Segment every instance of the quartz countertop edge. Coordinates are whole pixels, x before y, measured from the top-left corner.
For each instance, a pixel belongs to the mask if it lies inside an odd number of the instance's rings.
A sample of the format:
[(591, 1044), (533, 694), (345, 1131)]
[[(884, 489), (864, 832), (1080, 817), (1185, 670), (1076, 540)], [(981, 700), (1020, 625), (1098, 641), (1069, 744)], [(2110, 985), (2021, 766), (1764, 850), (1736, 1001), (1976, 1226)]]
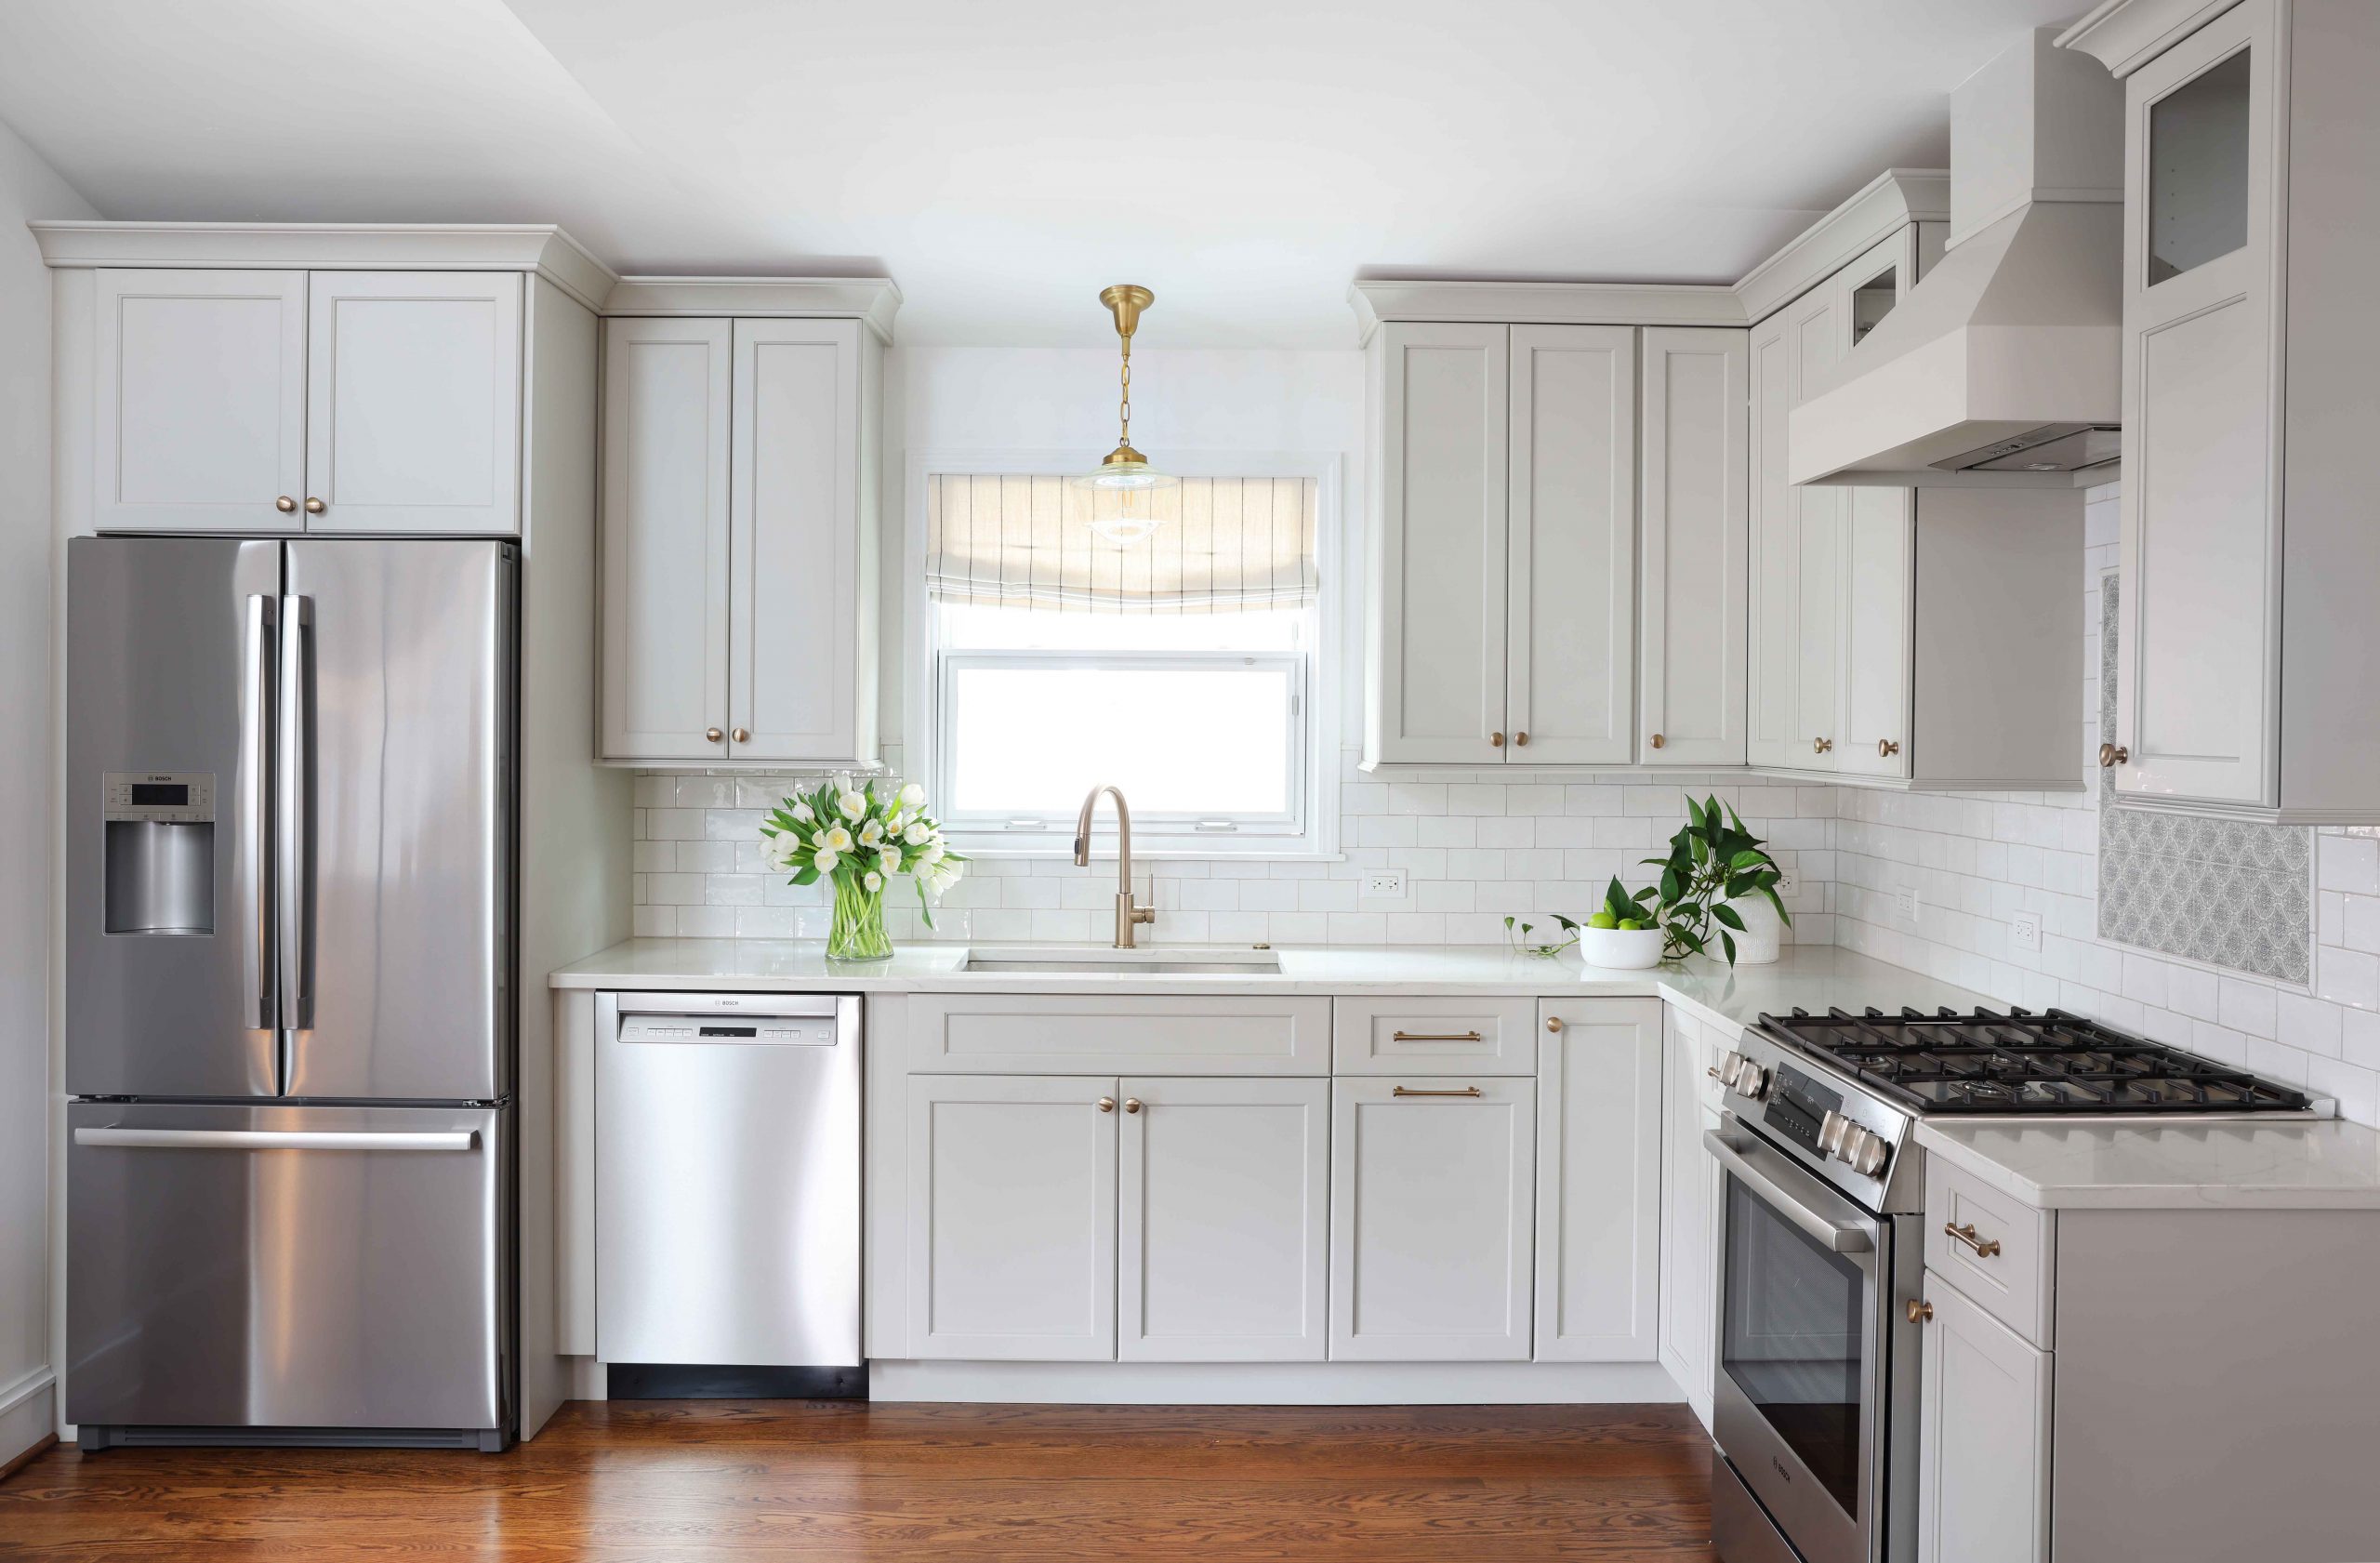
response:
[(2380, 1133), (2349, 1120), (2297, 1117), (2155, 1123), (1920, 1119), (1916, 1141), (1935, 1158), (2034, 1208), (2048, 1210), (2380, 1210)]
[[(549, 978), (551, 987), (634, 991), (1119, 994), (1395, 997), (1658, 997), (1679, 1003), (1707, 1020), (1740, 1028), (1765, 1013), (1809, 1010), (1950, 1006), (1961, 1011), (1993, 1002), (1981, 994), (1833, 946), (1789, 947), (1778, 961), (1734, 968), (1705, 958), (1650, 972), (1587, 969), (1572, 955), (1546, 960), (1491, 946), (1279, 947), (1277, 974), (1076, 974), (967, 972), (970, 945), (922, 942), (901, 947), (891, 960), (863, 967), (827, 964), (818, 941), (637, 937), (556, 970)], [(1149, 954), (1181, 956), (1185, 947), (1158, 945)]]

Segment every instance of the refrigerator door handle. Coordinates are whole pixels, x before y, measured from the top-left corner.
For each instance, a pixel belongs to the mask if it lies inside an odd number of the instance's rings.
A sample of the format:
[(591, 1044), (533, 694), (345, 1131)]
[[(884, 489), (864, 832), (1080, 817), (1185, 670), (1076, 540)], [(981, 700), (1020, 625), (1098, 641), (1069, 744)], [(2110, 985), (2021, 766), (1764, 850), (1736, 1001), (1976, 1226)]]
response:
[(83, 1146), (126, 1148), (266, 1150), (270, 1149), (417, 1152), (469, 1151), (478, 1148), (479, 1135), (475, 1131), (435, 1132), (254, 1130), (215, 1130), (110, 1126), (74, 1129), (73, 1143)]
[(249, 1022), (256, 1029), (274, 1029), (279, 1025), (274, 959), (273, 844), (271, 824), (273, 692), (277, 662), (277, 598), (253, 593), (247, 597), (241, 711), (242, 785), (238, 817), (244, 833), (237, 868), (245, 922), (244, 981), (249, 1006)]
[[(279, 775), (276, 799), (280, 842), (277, 894), (278, 933), (279, 1023), (285, 1034), (311, 1027), (311, 802), (312, 738), (309, 687), (311, 672), (311, 599), (292, 595), (281, 598), (278, 720), (280, 728)], [(281, 1071), (284, 1091), (291, 1070), (285, 1057)]]

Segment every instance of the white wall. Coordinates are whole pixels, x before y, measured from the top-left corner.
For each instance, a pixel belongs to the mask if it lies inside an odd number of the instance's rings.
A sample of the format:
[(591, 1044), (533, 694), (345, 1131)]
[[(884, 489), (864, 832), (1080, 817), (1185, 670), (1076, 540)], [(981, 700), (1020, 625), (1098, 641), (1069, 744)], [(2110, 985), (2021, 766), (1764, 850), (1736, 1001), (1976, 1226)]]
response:
[(50, 630), (53, 547), (48, 511), (50, 340), (48, 274), (23, 223), (33, 218), (89, 218), (98, 214), (6, 126), (0, 126), (0, 1464), (51, 1431), (49, 1282), (49, 936)]

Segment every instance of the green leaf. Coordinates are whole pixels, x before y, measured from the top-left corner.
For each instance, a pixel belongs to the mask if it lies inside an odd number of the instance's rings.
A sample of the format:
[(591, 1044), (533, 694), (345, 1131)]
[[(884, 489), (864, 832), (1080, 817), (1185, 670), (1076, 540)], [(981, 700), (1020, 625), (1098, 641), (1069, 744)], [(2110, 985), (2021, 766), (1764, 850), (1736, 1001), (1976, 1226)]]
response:
[(1729, 928), (1739, 931), (1745, 931), (1745, 925), (1740, 915), (1732, 907), (1720, 903), (1711, 907), (1712, 915), (1720, 922)]
[(821, 875), (814, 866), (804, 868), (793, 876), (790, 882), (799, 885), (809, 885), (816, 882)]
[(1726, 960), (1731, 968), (1736, 962), (1737, 959), (1736, 944), (1731, 934), (1722, 932), (1721, 938)]
[(1762, 887), (1762, 893), (1771, 904), (1778, 913), (1780, 919), (1787, 926), (1791, 926), (1791, 917), (1774, 889), (1770, 887)]
[(1698, 829), (1704, 828), (1706, 817), (1702, 809), (1689, 794), (1685, 799), (1691, 827)]
[(1663, 903), (1673, 903), (1682, 898), (1679, 879), (1673, 869), (1665, 868), (1659, 881), (1659, 894)]
[(1766, 854), (1755, 847), (1736, 851), (1728, 861), (1731, 870), (1742, 870), (1768, 861)]

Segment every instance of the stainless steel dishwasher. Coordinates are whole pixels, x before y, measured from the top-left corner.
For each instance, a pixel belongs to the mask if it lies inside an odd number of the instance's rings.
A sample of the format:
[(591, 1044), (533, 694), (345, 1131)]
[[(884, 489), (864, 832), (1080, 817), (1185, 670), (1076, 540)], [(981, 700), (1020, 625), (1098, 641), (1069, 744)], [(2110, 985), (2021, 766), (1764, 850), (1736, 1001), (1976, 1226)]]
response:
[(692, 1395), (865, 1396), (866, 1377), (861, 1337), (861, 1033), (859, 1000), (850, 995), (601, 993), (596, 1009), (597, 1349), (615, 1397)]

